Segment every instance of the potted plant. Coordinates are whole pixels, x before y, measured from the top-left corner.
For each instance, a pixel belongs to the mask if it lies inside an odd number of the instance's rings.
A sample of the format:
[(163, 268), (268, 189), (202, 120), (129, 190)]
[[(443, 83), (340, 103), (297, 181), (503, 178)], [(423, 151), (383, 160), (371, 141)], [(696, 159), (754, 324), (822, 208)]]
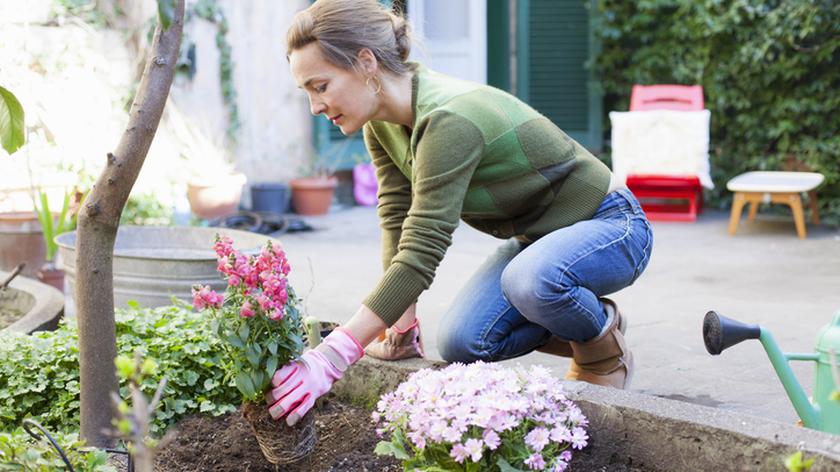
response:
[(236, 212), (240, 204), (242, 191), (248, 180), (244, 174), (235, 170), (228, 153), (223, 145), (216, 143), (201, 131), (197, 125), (192, 122), (171, 103), (166, 108), (167, 124), (172, 133), (173, 138), (177, 143), (188, 167), (186, 182), (187, 196), (192, 213), (201, 218), (212, 219), (227, 216)]
[(334, 175), (338, 165), (340, 157), (350, 144), (351, 139), (345, 139), (343, 143), (333, 148), (327, 153), (319, 155), (310, 149), (309, 153), (309, 165), (301, 172), (302, 176), (293, 179), (289, 182), (292, 192), (292, 203), (296, 213), (303, 215), (322, 215), (328, 212), (332, 202), (335, 190), (338, 185), (338, 178)]
[(45, 262), (38, 271), (37, 276), (40, 281), (54, 287), (63, 293), (64, 289), (64, 271), (56, 266), (55, 259), (58, 248), (55, 237), (67, 231), (72, 231), (75, 226), (77, 212), (71, 212), (71, 193), (65, 192), (61, 211), (56, 215), (50, 209), (46, 192), (39, 191), (40, 206), (36, 206), (36, 213), (41, 227), (45, 249)]
[(193, 288), (193, 306), (199, 310), (206, 310), (212, 318), (211, 328), (221, 341), (228, 355), (222, 365), (227, 378), (234, 382), (242, 397), (242, 415), (249, 423), (267, 460), (275, 465), (290, 464), (301, 460), (311, 453), (315, 444), (314, 414), (307, 414), (292, 428), (284, 421), (273, 421), (265, 404), (264, 395), (277, 368), (300, 356), (304, 349), (303, 328), (297, 298), (288, 283), (289, 265), (283, 250), (269, 241), (258, 255), (247, 255), (233, 248), (233, 241), (228, 237), (217, 237), (214, 249), (218, 258), (218, 270), (222, 273), (228, 284), (224, 295), (217, 293), (206, 286)]
[(214, 174), (208, 173), (194, 175), (187, 183), (187, 194), (191, 210), (196, 216), (206, 219), (213, 219), (230, 215), (236, 212), (240, 204), (242, 190), (247, 181), (246, 175), (228, 170)]

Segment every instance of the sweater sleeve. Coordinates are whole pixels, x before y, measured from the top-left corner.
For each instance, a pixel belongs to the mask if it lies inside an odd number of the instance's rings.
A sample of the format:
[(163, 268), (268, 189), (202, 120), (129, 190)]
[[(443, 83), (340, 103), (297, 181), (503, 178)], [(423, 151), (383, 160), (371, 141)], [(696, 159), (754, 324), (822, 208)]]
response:
[(417, 142), (414, 167), (414, 186), (411, 204), (402, 226), (397, 252), (379, 283), (363, 303), (390, 327), (433, 281), (435, 272), (452, 240), (452, 235), (459, 222), (464, 199), (471, 179), (484, 152), (484, 139), (479, 129), (470, 120), (446, 111), (435, 111), (420, 122), (415, 130)]
[(377, 211), (382, 232), (381, 241), (381, 251), (383, 270), (387, 270), (393, 258), (397, 252), (398, 243), (400, 238), (402, 225), (411, 203), (411, 186), (409, 181), (382, 147), (376, 137), (370, 125), (366, 125), (363, 130), (365, 144), (376, 170), (378, 188), (377, 193)]

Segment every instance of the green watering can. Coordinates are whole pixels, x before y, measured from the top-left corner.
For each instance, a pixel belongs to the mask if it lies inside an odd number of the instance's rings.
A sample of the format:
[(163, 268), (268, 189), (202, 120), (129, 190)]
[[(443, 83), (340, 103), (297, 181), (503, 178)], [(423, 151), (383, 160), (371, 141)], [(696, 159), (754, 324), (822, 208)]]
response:
[[(836, 393), (840, 388), (834, 377), (831, 356), (835, 353), (835, 366), (840, 353), (840, 311), (835, 315), (832, 322), (822, 328), (817, 335), (816, 353), (783, 353), (769, 331), (759, 325), (747, 324), (724, 317), (713, 311), (709, 311), (705, 316), (703, 324), (703, 337), (707, 351), (713, 355), (719, 355), (723, 350), (748, 339), (759, 339), (796, 410), (805, 427), (840, 435), (840, 399)], [(796, 379), (788, 363), (793, 360), (808, 361), (817, 361), (813, 405)]]

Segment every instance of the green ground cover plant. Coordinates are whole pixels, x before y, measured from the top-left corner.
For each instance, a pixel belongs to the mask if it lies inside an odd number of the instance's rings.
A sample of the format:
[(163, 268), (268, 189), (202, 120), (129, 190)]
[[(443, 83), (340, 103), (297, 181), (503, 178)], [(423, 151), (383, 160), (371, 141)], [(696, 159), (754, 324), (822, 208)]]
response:
[[(162, 375), (168, 378), (162, 401), (155, 413), (151, 427), (152, 435), (159, 436), (170, 425), (186, 415), (197, 413), (218, 415), (237, 410), (240, 395), (233, 383), (225, 379), (223, 370), (218, 368), (224, 351), (209, 326), (209, 319), (179, 302), (171, 306), (152, 309), (136, 307), (117, 311), (116, 322), (118, 353), (129, 356), (139, 349), (144, 358), (153, 360), (158, 365), (157, 374), (144, 377), (142, 392), (148, 396), (153, 395)], [(42, 332), (31, 336), (7, 333), (0, 335), (0, 432), (18, 431), (24, 418), (33, 418), (51, 432), (76, 433), (79, 426), (79, 382), (78, 339), (75, 322), (70, 319), (53, 332)], [(124, 380), (121, 384), (121, 397), (128, 398), (127, 387)]]
[[(12, 433), (0, 433), (0, 471), (51, 472), (62, 470), (67, 470), (64, 462), (57, 452), (46, 440), (36, 441), (23, 431)], [(79, 440), (77, 434), (55, 434), (54, 438), (62, 447), (73, 469), (78, 472), (116, 472), (115, 468), (107, 464), (108, 456), (106, 452), (97, 450), (89, 451), (79, 450), (84, 446)]]
[[(616, 0), (598, 0), (596, 34), (600, 40), (602, 51), (593, 65), (599, 75), (605, 91), (605, 111), (628, 109), (632, 84), (698, 84), (704, 86), (705, 105), (711, 112), (711, 165), (716, 186), (711, 203), (726, 208), (730, 204), (725, 182), (736, 174), (752, 170), (810, 170), (824, 173), (826, 182), (819, 191), (821, 215), (825, 223), (840, 226), (840, 113), (840, 93), (840, 4), (834, 0), (645, 0), (634, 2)], [(604, 126), (609, 135), (609, 120)]]

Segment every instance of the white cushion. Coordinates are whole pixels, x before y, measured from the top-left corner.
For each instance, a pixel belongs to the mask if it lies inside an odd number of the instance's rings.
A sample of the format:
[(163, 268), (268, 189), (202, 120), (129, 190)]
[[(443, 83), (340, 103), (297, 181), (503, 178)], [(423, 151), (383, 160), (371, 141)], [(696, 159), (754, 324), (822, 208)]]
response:
[(821, 173), (805, 172), (761, 171), (754, 171), (738, 175), (732, 179), (727, 184), (727, 189), (734, 192), (768, 192), (772, 193), (776, 192), (787, 193), (807, 192), (816, 188), (824, 181), (824, 177)]
[(652, 111), (609, 112), (612, 125), (612, 168), (617, 177), (623, 182), (629, 174), (671, 175), (680, 176), (696, 176), (704, 187), (711, 189), (715, 187), (710, 175), (709, 146), (710, 110), (687, 111), (651, 110)]

